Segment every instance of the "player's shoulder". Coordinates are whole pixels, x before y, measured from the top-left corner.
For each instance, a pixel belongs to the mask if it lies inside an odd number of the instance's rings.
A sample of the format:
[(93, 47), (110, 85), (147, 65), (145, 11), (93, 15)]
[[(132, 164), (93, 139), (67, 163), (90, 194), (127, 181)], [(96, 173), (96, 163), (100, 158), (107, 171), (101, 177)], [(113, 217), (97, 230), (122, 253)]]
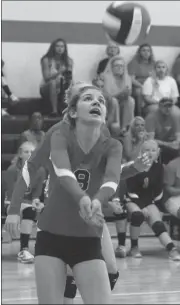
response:
[(11, 164), (7, 169), (6, 172), (10, 173), (14, 173), (18, 171), (18, 169), (16, 163)]
[(57, 136), (63, 136), (68, 137), (69, 132), (70, 134), (71, 127), (70, 129), (70, 124), (68, 122), (61, 120), (63, 121), (61, 121), (53, 126), (48, 132), (48, 135), (51, 139), (51, 137), (56, 135)]
[(115, 149), (119, 151), (121, 154), (122, 152), (122, 145), (120, 141), (111, 137), (110, 136), (107, 140), (108, 144), (108, 150), (110, 151)]

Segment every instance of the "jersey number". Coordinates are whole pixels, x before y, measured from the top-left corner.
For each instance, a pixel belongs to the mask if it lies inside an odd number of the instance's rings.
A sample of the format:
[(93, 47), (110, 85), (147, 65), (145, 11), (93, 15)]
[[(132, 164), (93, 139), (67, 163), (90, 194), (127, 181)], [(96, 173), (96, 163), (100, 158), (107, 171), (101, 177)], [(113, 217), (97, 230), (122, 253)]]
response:
[(79, 184), (82, 190), (86, 191), (88, 189), (89, 185), (90, 177), (90, 172), (89, 174), (88, 170), (83, 169), (79, 169), (74, 172), (74, 173)]

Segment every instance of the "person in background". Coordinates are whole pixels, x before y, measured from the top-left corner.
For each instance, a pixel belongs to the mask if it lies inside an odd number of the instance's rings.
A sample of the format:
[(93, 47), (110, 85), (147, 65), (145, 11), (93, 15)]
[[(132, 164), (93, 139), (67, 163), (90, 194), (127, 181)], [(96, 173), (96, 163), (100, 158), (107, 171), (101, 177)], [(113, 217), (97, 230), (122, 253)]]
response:
[(126, 179), (127, 187), (126, 203), (128, 212), (130, 219), (130, 230), (131, 244), (130, 255), (135, 258), (141, 258), (142, 256), (138, 246), (138, 240), (140, 233), (140, 227), (144, 221), (146, 221), (159, 239), (161, 243), (166, 249), (169, 255), (169, 258), (174, 261), (180, 261), (180, 256), (173, 242), (168, 233), (164, 224), (159, 210), (157, 206), (159, 201), (160, 204), (163, 194), (163, 165), (158, 161), (159, 153), (159, 148), (157, 142), (154, 140), (147, 140), (142, 144), (141, 154), (147, 153), (150, 159), (151, 163), (148, 169), (144, 172), (139, 174), (134, 177)]
[[(163, 98), (169, 98), (173, 100), (173, 104), (175, 105), (176, 104), (178, 100), (179, 94), (176, 82), (174, 78), (168, 75), (168, 69), (167, 65), (164, 61), (160, 60), (155, 63), (155, 71), (152, 75), (152, 76), (148, 77), (144, 83), (143, 88), (143, 93), (145, 104), (145, 111), (146, 115), (151, 112), (158, 109), (158, 105), (160, 100)], [(178, 106), (173, 106), (175, 107), (174, 111), (176, 112), (177, 107)]]
[(110, 41), (107, 46), (106, 51), (107, 57), (100, 61), (97, 69), (97, 76), (98, 78), (102, 78), (103, 80), (103, 74), (106, 68), (109, 61), (113, 56), (120, 55), (120, 50), (119, 46), (115, 43), (116, 42)]
[[(1, 58), (1, 81), (2, 99), (3, 97), (6, 98), (7, 96), (10, 102), (14, 102), (14, 103), (19, 101), (18, 97), (15, 96), (12, 92), (9, 86), (5, 76), (4, 68), (5, 64), (3, 60)], [(1, 110), (2, 116), (4, 116), (9, 115), (6, 109), (2, 108)], [(9, 104), (8, 105), (9, 107)]]
[[(135, 161), (139, 156), (143, 142), (146, 140), (147, 136), (145, 129), (145, 122), (143, 118), (138, 116), (133, 119), (133, 120), (128, 131), (123, 140), (123, 157), (122, 161), (124, 165), (128, 162)], [(126, 187), (126, 180), (121, 179), (120, 183), (119, 192), (119, 196), (123, 211), (122, 211), (121, 215), (115, 214), (117, 220), (116, 221), (116, 228), (118, 240), (118, 245), (115, 251), (115, 253), (116, 257), (120, 257), (121, 258), (126, 257), (127, 253), (125, 245), (126, 238), (127, 222), (127, 211), (126, 207), (124, 203), (124, 198), (127, 190)]]
[(92, 83), (102, 91), (104, 98), (105, 96), (106, 102), (107, 111), (106, 120), (106, 124), (109, 130), (112, 137), (117, 138), (119, 137), (120, 133), (120, 122), (119, 109), (119, 105), (116, 99), (109, 95), (104, 89), (104, 82), (101, 78), (94, 80)]
[[(173, 65), (172, 70), (172, 75), (176, 81), (178, 87), (179, 95), (180, 96), (180, 54), (179, 54), (176, 59)], [(180, 108), (180, 98), (179, 99), (179, 104), (178, 104)]]
[(178, 157), (178, 153), (180, 146), (180, 112), (175, 113), (173, 110), (174, 101), (170, 98), (164, 98), (159, 101), (158, 109), (151, 113), (146, 117), (145, 124), (145, 128), (147, 132), (149, 137), (153, 139), (156, 139), (161, 150), (160, 158), (162, 163), (165, 164), (169, 163), (174, 158)]
[(155, 59), (154, 61), (154, 56), (152, 48), (149, 44), (145, 43), (145, 44), (140, 45), (135, 55), (128, 65), (128, 71), (130, 76), (131, 74), (132, 78), (132, 82), (133, 86), (132, 95), (135, 99), (136, 105), (135, 114), (140, 117), (143, 113), (144, 102), (142, 94), (142, 91), (143, 85), (145, 81), (152, 73), (154, 69)]
[[(41, 195), (43, 188), (43, 184), (45, 177), (45, 172), (43, 168), (40, 168), (36, 173), (35, 178), (31, 187), (27, 189), (21, 203), (21, 212), (20, 235), (20, 251), (17, 258), (22, 263), (33, 263), (35, 257), (30, 253), (29, 248), (29, 241), (33, 226), (33, 222), (36, 220), (37, 212), (41, 210), (44, 206), (44, 204), (40, 202), (39, 198)], [(19, 147), (16, 159), (12, 165), (8, 168), (5, 174), (5, 185), (6, 197), (5, 204), (7, 208), (10, 204), (14, 187), (20, 173), (24, 165), (31, 155), (31, 153), (35, 150), (35, 146), (30, 142), (25, 142)]]
[(127, 130), (131, 122), (134, 117), (134, 110), (135, 104), (134, 100), (131, 96), (132, 88), (132, 84), (131, 79), (127, 72), (127, 68), (125, 62), (123, 58), (119, 56), (115, 56), (110, 59), (110, 60), (104, 73), (104, 90), (111, 96), (117, 99), (119, 105), (119, 109), (120, 113), (119, 112), (121, 128), (121, 133), (124, 134)]
[(27, 141), (33, 143), (36, 147), (42, 143), (44, 136), (45, 133), (44, 132), (42, 129), (43, 125), (43, 118), (40, 112), (34, 112), (30, 118), (29, 123), (30, 121), (30, 126), (28, 130), (24, 131), (20, 136), (19, 145)]
[(164, 175), (164, 187), (165, 193), (164, 206), (167, 212), (176, 217), (180, 219), (180, 148), (179, 151), (179, 156), (175, 159), (171, 161), (165, 166)]
[(65, 106), (63, 103), (64, 95), (65, 92), (71, 84), (72, 80), (73, 61), (69, 56), (66, 41), (60, 38), (59, 38), (52, 42), (47, 52), (41, 59), (41, 66), (43, 78), (43, 81), (40, 88), (40, 92), (45, 101), (50, 101), (52, 111), (50, 116), (58, 116), (58, 110), (61, 114)]

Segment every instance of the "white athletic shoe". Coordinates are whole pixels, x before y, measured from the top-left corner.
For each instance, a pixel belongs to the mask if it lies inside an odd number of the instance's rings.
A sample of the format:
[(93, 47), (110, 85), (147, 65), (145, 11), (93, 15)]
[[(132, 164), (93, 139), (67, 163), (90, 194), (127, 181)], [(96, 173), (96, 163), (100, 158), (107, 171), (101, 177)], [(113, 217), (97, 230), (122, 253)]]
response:
[(16, 102), (20, 101), (19, 100), (18, 97), (17, 97), (13, 94), (12, 93), (10, 97), (11, 101)]
[(176, 248), (174, 247), (169, 253), (169, 258), (174, 261), (180, 261), (180, 255)]
[(30, 253), (28, 249), (25, 249), (23, 250), (18, 253), (18, 261), (20, 261), (22, 263), (27, 263), (27, 264), (29, 263), (33, 263), (34, 261), (34, 256)]
[(130, 249), (129, 254), (131, 256), (134, 258), (142, 258), (142, 255), (138, 247), (134, 247)]
[(117, 246), (117, 248), (115, 250), (115, 256), (118, 258), (125, 258), (127, 254), (126, 249), (126, 247), (121, 245)]

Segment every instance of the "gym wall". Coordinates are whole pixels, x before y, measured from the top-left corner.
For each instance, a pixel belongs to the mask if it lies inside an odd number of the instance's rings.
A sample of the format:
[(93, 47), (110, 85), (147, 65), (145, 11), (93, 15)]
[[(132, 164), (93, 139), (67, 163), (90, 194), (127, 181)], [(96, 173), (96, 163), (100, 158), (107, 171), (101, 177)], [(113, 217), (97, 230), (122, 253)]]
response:
[[(5, 62), (5, 69), (9, 84), (16, 95), (20, 97), (39, 97), (39, 86), (41, 79), (40, 59), (47, 50), (51, 42), (57, 38), (63, 38), (68, 42), (69, 55), (74, 59), (74, 80), (80, 80), (91, 81), (94, 75), (98, 63), (105, 55), (105, 51), (107, 40), (101, 25), (101, 21), (106, 8), (111, 1), (2, 1), (2, 57)], [(145, 4), (151, 15), (152, 19), (152, 27), (147, 41), (152, 44), (156, 59), (161, 59), (165, 60), (170, 68), (177, 55), (180, 51), (180, 21), (179, 17), (180, 7), (180, 1), (137, 1)], [(136, 50), (138, 46), (124, 47), (120, 46), (121, 54), (129, 62)]]

